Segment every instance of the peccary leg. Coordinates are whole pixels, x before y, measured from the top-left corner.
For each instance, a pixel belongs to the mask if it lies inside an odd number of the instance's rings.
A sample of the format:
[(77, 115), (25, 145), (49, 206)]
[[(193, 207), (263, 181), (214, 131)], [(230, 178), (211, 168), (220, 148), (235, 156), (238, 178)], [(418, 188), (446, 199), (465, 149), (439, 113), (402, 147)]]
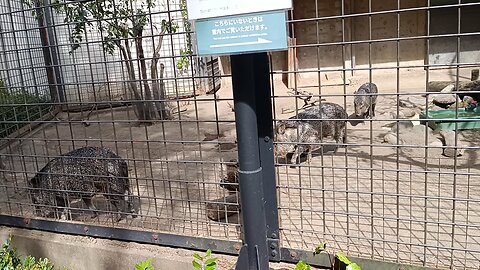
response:
[(346, 143), (346, 139), (345, 128), (339, 128), (338, 125), (335, 129), (335, 134), (334, 138), (337, 144), (337, 146), (334, 151), (335, 154), (338, 150), (338, 149), (340, 146), (339, 144), (343, 143), (344, 144)]
[(312, 147), (308, 147), (307, 162), (309, 164), (311, 163), (312, 157), (312, 153), (313, 149)]
[(67, 220), (68, 215), (69, 217), (69, 212), (66, 206), (67, 204), (67, 199), (61, 197), (57, 197), (55, 201), (56, 201), (56, 203), (57, 207), (55, 211), (57, 218), (58, 216), (58, 211), (60, 207), (61, 209), (60, 219), (65, 220)]
[(131, 195), (129, 190), (126, 190), (124, 194), (124, 201), (127, 207), (127, 212), (131, 214), (134, 219), (137, 216), (135, 212), (135, 210), (133, 206), (132, 199)]
[(90, 209), (92, 212), (91, 218), (96, 218), (98, 215), (97, 210), (92, 201), (92, 198), (83, 198), (84, 203), (87, 205), (88, 209)]
[(295, 150), (292, 156), (291, 160), (291, 164), (298, 164), (300, 163), (301, 155), (305, 150), (305, 147), (301, 145), (298, 145)]
[(298, 148), (299, 147), (297, 147), (294, 152), (290, 160), (290, 163), (293, 164), (297, 164), (298, 152), (299, 151)]
[(126, 190), (124, 194), (124, 201), (127, 207), (127, 209), (126, 209), (129, 213), (133, 213), (134, 212), (133, 205), (131, 201), (130, 193), (129, 190)]
[(374, 116), (375, 118), (375, 108), (376, 104), (374, 102), (371, 107), (372, 107), (373, 118)]
[[(117, 222), (121, 220), (126, 217), (125, 210), (125, 203), (121, 212), (118, 206), (118, 203), (122, 201), (122, 198), (119, 196), (108, 196), (108, 199), (113, 206), (114, 208), (114, 213), (111, 214), (118, 216), (116, 218), (116, 220)], [(123, 201), (122, 203), (124, 203)]]

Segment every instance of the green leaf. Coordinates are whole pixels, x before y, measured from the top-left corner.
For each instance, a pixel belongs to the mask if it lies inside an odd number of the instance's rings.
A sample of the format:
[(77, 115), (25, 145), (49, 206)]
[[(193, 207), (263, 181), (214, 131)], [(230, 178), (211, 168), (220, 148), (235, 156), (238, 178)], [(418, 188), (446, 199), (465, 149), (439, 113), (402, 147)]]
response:
[(212, 265), (207, 265), (205, 268), (205, 270), (216, 270), (216, 264)]
[(194, 253), (193, 256), (195, 259), (199, 259), (197, 260), (203, 261), (203, 257), (198, 254), (199, 253)]
[(337, 252), (336, 254), (336, 258), (340, 261), (342, 262), (346, 265), (348, 265), (352, 263), (348, 258), (348, 257), (341, 252)]
[(354, 263), (350, 263), (352, 264), (347, 265), (346, 270), (361, 270), (361, 268), (358, 264)]
[(299, 261), (296, 265), (295, 270), (311, 270), (311, 269), (310, 265), (309, 265), (303, 261)]
[(152, 259), (148, 259), (148, 260), (141, 262), (135, 265), (135, 268), (138, 270), (154, 270), (153, 266), (151, 265)]
[(315, 248), (314, 255), (320, 254), (321, 252), (326, 251), (327, 243), (329, 242), (324, 241), (326, 242), (323, 242)]
[(212, 264), (216, 264), (216, 263), (218, 259), (219, 258), (210, 258), (212, 259), (208, 259), (205, 263), (206, 266), (207, 264), (207, 266)]
[(212, 254), (212, 250), (210, 249), (209, 248), (206, 252), (205, 258), (206, 257), (210, 257)]
[(193, 267), (197, 269), (201, 269), (202, 267), (198, 262), (194, 260), (193, 262), (192, 260), (192, 263)]

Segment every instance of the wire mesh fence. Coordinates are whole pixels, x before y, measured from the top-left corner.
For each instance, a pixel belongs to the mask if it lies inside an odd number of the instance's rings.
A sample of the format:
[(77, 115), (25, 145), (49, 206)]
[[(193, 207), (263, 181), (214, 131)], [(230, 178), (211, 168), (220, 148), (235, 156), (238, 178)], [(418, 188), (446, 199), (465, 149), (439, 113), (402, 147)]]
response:
[[(294, 1), (294, 9), (288, 12), (289, 51), (270, 53), (274, 123), (277, 134), (283, 121), (331, 103), (339, 104), (348, 115), (323, 113), (314, 118), (329, 118), (335, 126), (345, 126), (346, 141), (331, 138), (325, 119), (316, 131), (314, 120), (297, 122), (291, 137), (283, 140), (276, 136), (277, 150), (284, 146), (289, 149), (285, 159), (277, 151), (276, 167), (281, 247), (310, 251), (326, 240), (333, 250), (341, 250), (352, 256), (439, 268), (474, 269), (480, 256), (479, 206), (478, 121), (478, 68), (480, 64), (479, 27), (475, 22), (480, 6), (476, 1), (395, 0)], [(128, 172), (123, 174), (111, 168), (116, 157), (97, 157), (85, 163), (85, 156), (76, 155), (60, 158), (62, 164), (71, 159), (84, 166), (82, 179), (99, 177), (97, 182), (128, 178), (130, 199), (137, 216), (129, 215), (118, 222), (113, 213), (118, 212), (108, 196), (127, 195), (122, 191), (96, 189), (88, 192), (70, 187), (50, 186), (48, 190), (65, 194), (69, 204), (63, 205), (61, 200), (52, 202), (54, 207), (71, 209), (49, 218), (65, 218), (72, 222), (231, 240), (241, 239), (236, 178), (236, 144), (234, 110), (228, 57), (202, 58), (190, 53), (194, 48), (194, 37), (185, 15), (185, 2), (170, 0), (153, 4), (148, 1), (86, 1), (32, 2), (28, 5), (16, 0), (0, 3), (0, 87), (2, 102), (0, 214), (27, 217), (36, 216), (31, 194), (37, 189), (30, 180), (51, 160), (85, 146), (108, 147), (128, 164)], [(368, 81), (378, 86), (378, 93), (353, 93)], [(91, 195), (99, 214), (91, 218), (88, 199)], [(66, 178), (75, 173), (60, 165), (57, 174)], [(100, 7), (112, 12), (99, 16), (92, 7)], [(376, 96), (375, 106), (366, 106), (363, 112), (373, 114), (369, 119), (359, 108), (372, 102)], [(161, 103), (166, 106), (168, 117), (163, 116), (156, 106)], [(304, 148), (297, 162), (291, 156)], [(78, 5), (89, 12), (76, 14)], [(71, 37), (79, 28), (81, 37)], [(310, 137), (304, 137), (298, 123)], [(144, 27), (140, 35), (135, 26)], [(142, 117), (150, 110), (151, 118)]]

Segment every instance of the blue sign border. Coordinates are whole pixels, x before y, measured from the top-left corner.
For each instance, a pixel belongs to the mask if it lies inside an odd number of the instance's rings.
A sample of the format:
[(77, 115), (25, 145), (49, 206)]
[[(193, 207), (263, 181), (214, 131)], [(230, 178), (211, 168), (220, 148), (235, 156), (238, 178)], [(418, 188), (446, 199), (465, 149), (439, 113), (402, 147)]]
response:
[(239, 54), (257, 52), (286, 50), (288, 46), (287, 39), (287, 15), (284, 9), (279, 11), (272, 11), (238, 15), (196, 20), (194, 25), (196, 34), (197, 54), (203, 56), (212, 55)]

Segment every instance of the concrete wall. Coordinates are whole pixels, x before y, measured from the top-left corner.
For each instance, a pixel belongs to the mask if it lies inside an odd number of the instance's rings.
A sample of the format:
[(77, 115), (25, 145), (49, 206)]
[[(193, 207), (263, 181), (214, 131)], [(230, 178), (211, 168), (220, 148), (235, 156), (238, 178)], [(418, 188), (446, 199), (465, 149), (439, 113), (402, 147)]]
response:
[[(412, 37), (426, 35), (426, 11), (413, 11), (411, 12), (394, 13), (375, 15), (371, 15), (371, 25), (368, 16), (355, 17), (351, 23), (353, 41), (366, 41), (372, 39), (385, 39), (401, 37)], [(401, 65), (416, 64), (423, 64), (425, 57), (425, 40), (419, 40), (393, 41), (388, 41), (372, 43), (369, 56), (369, 44), (359, 44), (353, 45), (352, 49), (356, 66), (368, 66), (369, 62), (372, 66), (397, 66), (397, 56)], [(374, 12), (398, 9), (397, 5), (397, 1), (380, 1), (372, 1), (371, 12)], [(369, 12), (369, 0), (356, 0), (351, 2), (351, 13), (365, 13)], [(401, 5), (400, 8), (404, 8), (426, 6), (426, 0), (406, 0), (400, 1)]]
[[(311, 45), (334, 42), (342, 42), (342, 24), (340, 19), (332, 19), (330, 20), (300, 22), (296, 22), (291, 25), (293, 31), (291, 33), (296, 40), (297, 45)], [(298, 69), (302, 70), (309, 69), (313, 69), (336, 66), (337, 67), (342, 66), (342, 45), (333, 45), (331, 46), (297, 48), (298, 65)], [(328, 0), (322, 1), (309, 0), (305, 1), (294, 1), (294, 6), (293, 19), (298, 20), (341, 15), (341, 2), (338, 0)], [(346, 39), (348, 34), (345, 31)], [(314, 7), (317, 3), (317, 8)]]
[[(296, 39), (296, 45), (305, 47), (297, 48), (297, 59), (296, 70), (302, 71), (297, 77), (297, 86), (310, 86), (340, 83), (344, 81), (342, 72), (325, 72), (325, 70), (342, 68), (344, 64), (348, 68), (355, 68), (368, 67), (369, 63), (374, 67), (381, 66), (397, 66), (397, 58), (401, 65), (424, 64), (426, 49), (425, 40), (389, 41), (372, 43), (370, 49), (368, 43), (349, 45), (336, 44), (327, 46), (315, 46), (316, 44), (337, 43), (344, 41), (367, 41), (373, 39), (383, 39), (426, 35), (426, 11), (402, 12), (398, 17), (396, 13), (371, 16), (371, 27), (369, 21), (369, 16), (364, 16), (349, 18), (344, 18), (343, 23), (341, 18), (334, 18), (326, 20), (320, 18), (342, 15), (342, 0), (326, 0), (322, 1), (314, 0), (294, 1), (293, 20), (299, 20), (319, 18), (321, 20), (307, 21), (302, 21), (290, 23), (290, 36)], [(343, 14), (369, 13), (369, 0), (344, 0)], [(372, 12), (398, 9), (396, 1), (387, 1), (373, 0), (371, 10)], [(274, 70), (288, 70), (286, 52), (274, 52), (273, 59)], [(400, 8), (426, 6), (426, 0), (402, 0)], [(400, 30), (397, 34), (398, 20)], [(324, 72), (319, 75), (319, 70)], [(397, 48), (399, 52), (397, 57)], [(348, 71), (345, 75), (349, 75)]]
[[(447, 65), (459, 63), (480, 63), (480, 36), (476, 35), (474, 36), (468, 36), (460, 37), (459, 55), (457, 55), (457, 45), (458, 41), (457, 37), (450, 37), (434, 38), (430, 40), (429, 60), (429, 64)], [(431, 11), (430, 20), (430, 35), (439, 35), (454, 34), (458, 33), (458, 22), (460, 21), (460, 28), (461, 33), (467, 33), (480, 32), (480, 25), (478, 22), (478, 15), (480, 12), (480, 6), (472, 6), (468, 7), (462, 7), (460, 13), (460, 20), (458, 16), (458, 8), (444, 8)], [(458, 1), (446, 0), (440, 4), (456, 4)]]
[[(142, 261), (152, 259), (152, 265), (158, 270), (194, 270), (192, 263), (194, 251), (184, 249), (163, 247), (154, 245), (95, 238), (89, 237), (60, 234), (16, 228), (12, 228), (0, 226), (0, 243), (7, 239), (10, 234), (13, 235), (13, 246), (15, 246), (23, 259), (26, 255), (30, 255), (40, 258), (47, 258), (54, 263), (57, 269), (62, 269), (65, 267), (70, 270), (128, 270), (135, 269), (134, 265)], [(237, 260), (237, 256), (231, 256), (214, 254), (213, 256), (218, 258), (217, 265), (217, 270), (232, 270)], [(292, 269), (296, 266), (284, 263), (270, 263), (271, 270), (283, 270)]]

